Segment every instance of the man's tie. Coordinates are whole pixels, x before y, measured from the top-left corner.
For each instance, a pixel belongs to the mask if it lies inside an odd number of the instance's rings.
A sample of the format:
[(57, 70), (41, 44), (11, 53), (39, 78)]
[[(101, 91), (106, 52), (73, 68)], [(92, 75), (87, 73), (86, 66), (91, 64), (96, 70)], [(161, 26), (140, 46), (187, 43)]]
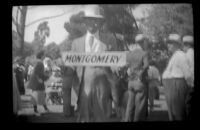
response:
[(89, 41), (90, 48), (92, 49), (92, 48), (94, 41), (94, 36), (90, 36)]

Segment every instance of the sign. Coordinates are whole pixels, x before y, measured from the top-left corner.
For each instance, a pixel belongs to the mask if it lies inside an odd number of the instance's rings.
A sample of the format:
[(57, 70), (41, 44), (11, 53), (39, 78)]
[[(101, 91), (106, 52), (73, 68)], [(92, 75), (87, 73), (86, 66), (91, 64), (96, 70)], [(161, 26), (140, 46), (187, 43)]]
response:
[(65, 52), (67, 53), (63, 53), (62, 57), (65, 65), (68, 66), (124, 66), (126, 63), (126, 53), (124, 52), (104, 52), (92, 53), (88, 53), (70, 52)]

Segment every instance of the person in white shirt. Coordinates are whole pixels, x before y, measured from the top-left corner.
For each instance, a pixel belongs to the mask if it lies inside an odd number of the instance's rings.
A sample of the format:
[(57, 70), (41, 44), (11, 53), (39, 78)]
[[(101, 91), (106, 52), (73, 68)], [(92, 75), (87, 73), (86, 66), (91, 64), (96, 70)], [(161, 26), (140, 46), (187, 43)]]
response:
[(185, 51), (187, 60), (188, 61), (188, 65), (190, 66), (191, 73), (192, 73), (189, 85), (190, 89), (188, 92), (187, 101), (186, 100), (187, 106), (187, 118), (190, 119), (191, 119), (191, 109), (192, 99), (193, 95), (192, 97), (194, 90), (194, 52), (193, 45), (194, 41), (193, 36), (185, 35), (187, 36), (184, 36), (182, 41), (184, 46), (183, 49)]
[(179, 120), (185, 120), (186, 118), (186, 102), (188, 87), (187, 83), (189, 78), (191, 77), (191, 74), (190, 69), (187, 62), (186, 56), (184, 52), (180, 50), (181, 46), (181, 39), (179, 35), (177, 34), (170, 34), (168, 40), (167, 39), (168, 47), (168, 51), (172, 52), (172, 55), (166, 68), (162, 76), (166, 100), (168, 108), (169, 119), (170, 121)]

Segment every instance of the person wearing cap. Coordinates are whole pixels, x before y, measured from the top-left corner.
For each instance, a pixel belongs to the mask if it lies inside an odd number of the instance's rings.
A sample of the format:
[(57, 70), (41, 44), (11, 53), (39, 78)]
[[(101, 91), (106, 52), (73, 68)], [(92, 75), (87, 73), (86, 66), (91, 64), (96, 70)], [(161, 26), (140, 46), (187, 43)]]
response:
[(147, 40), (142, 34), (138, 34), (135, 39), (136, 43), (139, 47), (128, 53), (127, 54), (127, 61), (129, 69), (128, 70), (129, 79), (128, 84), (128, 91), (129, 97), (128, 95), (128, 100), (125, 116), (124, 122), (136, 121), (145, 121), (147, 116), (148, 110), (148, 100), (147, 81), (146, 77), (148, 76), (147, 73), (147, 69), (149, 64), (148, 59), (148, 54), (147, 50), (148, 46)]
[(194, 87), (194, 55), (193, 42), (194, 44), (193, 37), (191, 36), (184, 36), (182, 42), (183, 40), (183, 45), (184, 45), (183, 49), (186, 54), (186, 59), (187, 57), (188, 64), (190, 67), (190, 68), (192, 75), (191, 80), (191, 84), (188, 84), (192, 87)]
[[(108, 121), (110, 114), (110, 109), (112, 106), (110, 96), (111, 91), (109, 86), (111, 83), (111, 87), (114, 83), (110, 68), (106, 67), (89, 67), (85, 66), (87, 67), (75, 67), (76, 72), (79, 80), (78, 99), (77, 103), (78, 105), (78, 120), (79, 122), (102, 121)], [(114, 50), (115, 47), (109, 46), (116, 42), (116, 40), (112, 37), (100, 32), (100, 30), (101, 26), (105, 19), (104, 18), (100, 13), (100, 9), (99, 7), (95, 5), (91, 5), (85, 13), (84, 20), (87, 30), (86, 34), (83, 36), (74, 40), (72, 43), (72, 49), (70, 49), (74, 52), (101, 52)], [(99, 98), (96, 94), (96, 93), (100, 93), (102, 98), (100, 99), (96, 99)], [(100, 83), (100, 84), (95, 83), (94, 81), (96, 81)], [(103, 87), (100, 90), (99, 87)], [(98, 103), (101, 102), (101, 104)]]
[(191, 77), (190, 83), (188, 85), (190, 86), (190, 90), (188, 92), (187, 103), (186, 101), (187, 105), (187, 115), (188, 119), (191, 119), (191, 110), (192, 96), (194, 92), (194, 52), (193, 45), (194, 41), (193, 36), (192, 36), (186, 35), (188, 36), (184, 36), (182, 42), (183, 40), (183, 45), (184, 45), (183, 49), (186, 54), (187, 62), (188, 60), (188, 65), (190, 66), (190, 70), (192, 74)]
[(180, 50), (181, 46), (181, 39), (179, 35), (177, 34), (170, 34), (167, 41), (168, 45), (168, 52), (169, 50), (172, 54), (172, 55), (164, 72), (162, 76), (164, 88), (165, 95), (168, 108), (168, 112), (169, 118), (170, 121), (179, 120), (185, 120), (186, 118), (186, 102), (188, 87), (187, 82), (191, 75), (191, 73), (188, 65), (187, 62), (186, 56), (184, 52)]

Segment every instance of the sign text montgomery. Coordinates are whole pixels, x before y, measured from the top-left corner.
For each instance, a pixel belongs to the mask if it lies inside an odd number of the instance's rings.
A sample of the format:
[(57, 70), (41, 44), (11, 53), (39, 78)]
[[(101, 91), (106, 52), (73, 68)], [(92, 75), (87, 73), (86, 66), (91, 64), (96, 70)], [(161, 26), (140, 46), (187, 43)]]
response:
[(67, 52), (62, 55), (62, 57), (64, 62), (66, 66), (122, 66), (126, 64), (126, 54), (122, 52), (110, 52), (92, 53), (83, 53), (71, 52)]

